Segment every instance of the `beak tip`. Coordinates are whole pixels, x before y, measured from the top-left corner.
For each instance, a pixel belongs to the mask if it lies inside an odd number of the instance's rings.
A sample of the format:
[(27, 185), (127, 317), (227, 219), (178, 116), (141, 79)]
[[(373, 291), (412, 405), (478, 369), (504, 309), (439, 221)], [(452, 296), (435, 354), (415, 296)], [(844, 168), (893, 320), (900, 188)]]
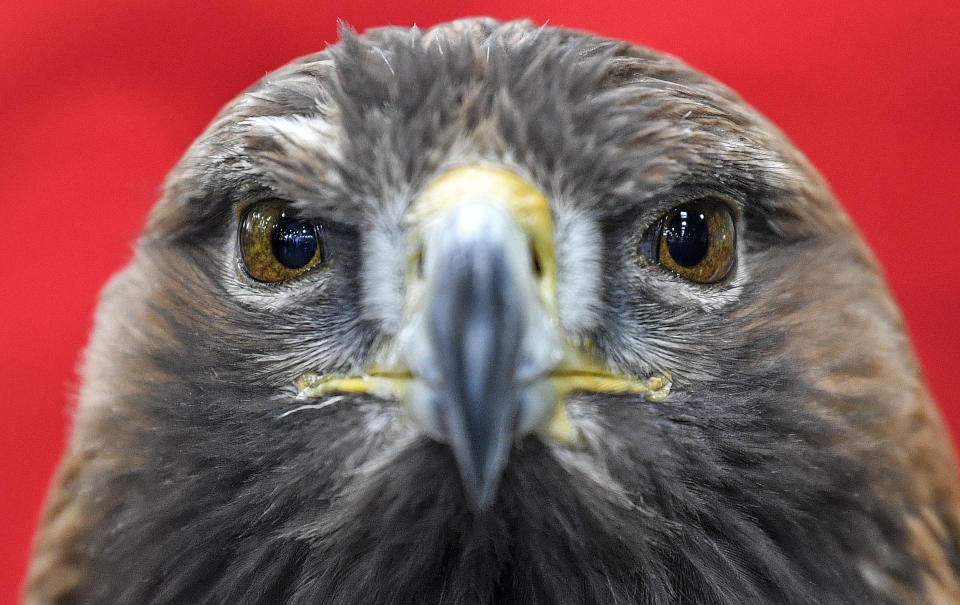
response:
[(490, 508), (495, 501), (503, 471), (507, 464), (512, 443), (508, 435), (500, 435), (501, 438), (486, 442), (486, 447), (475, 449), (478, 443), (453, 437), (449, 443), (456, 462), (466, 498), (474, 512), (480, 512)]
[(461, 473), (463, 480), (468, 503), (474, 512), (483, 512), (489, 509), (494, 503), (498, 491), (500, 476), (500, 469), (489, 472), (479, 474), (463, 469)]
[(469, 500), (471, 508), (474, 512), (481, 513), (490, 509), (494, 501), (496, 490), (494, 487), (489, 489), (485, 489), (475, 493)]

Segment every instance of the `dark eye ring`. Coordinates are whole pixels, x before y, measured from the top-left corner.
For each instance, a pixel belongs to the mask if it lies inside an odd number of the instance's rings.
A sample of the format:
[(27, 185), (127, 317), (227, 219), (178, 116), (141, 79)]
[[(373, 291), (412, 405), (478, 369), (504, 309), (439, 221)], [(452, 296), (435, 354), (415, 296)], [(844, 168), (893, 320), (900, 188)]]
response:
[(240, 223), (238, 238), (242, 261), (246, 271), (253, 279), (263, 282), (281, 282), (296, 278), (325, 260), (324, 231), (321, 223), (298, 218), (291, 211), (288, 204), (278, 200), (270, 200), (255, 204), (246, 211)]
[(736, 230), (733, 215), (727, 204), (715, 198), (705, 197), (686, 202), (672, 209), (649, 228), (641, 240), (639, 251), (643, 257), (693, 282), (704, 284), (716, 283), (726, 277), (732, 269), (736, 258)]

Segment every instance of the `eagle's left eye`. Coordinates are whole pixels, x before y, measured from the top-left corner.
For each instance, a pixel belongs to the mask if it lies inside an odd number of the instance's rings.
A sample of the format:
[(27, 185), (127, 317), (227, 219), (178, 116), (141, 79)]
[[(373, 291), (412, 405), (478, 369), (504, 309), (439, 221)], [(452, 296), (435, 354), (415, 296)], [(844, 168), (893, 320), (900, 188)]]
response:
[(240, 225), (239, 242), (243, 264), (248, 274), (260, 282), (278, 282), (290, 280), (304, 273), (324, 260), (323, 233), (322, 225), (315, 222), (296, 218), (284, 203), (273, 200), (256, 204), (248, 209)]
[(733, 267), (736, 256), (736, 231), (732, 213), (728, 205), (714, 198), (702, 198), (677, 206), (653, 225), (644, 236), (640, 246), (640, 255), (691, 281), (704, 284), (716, 283), (727, 276)]

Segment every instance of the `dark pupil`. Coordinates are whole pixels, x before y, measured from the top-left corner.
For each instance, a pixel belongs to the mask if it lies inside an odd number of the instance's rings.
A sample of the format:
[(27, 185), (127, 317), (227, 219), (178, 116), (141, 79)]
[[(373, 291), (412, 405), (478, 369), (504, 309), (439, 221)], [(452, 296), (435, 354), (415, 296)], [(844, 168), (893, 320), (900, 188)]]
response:
[(709, 242), (709, 232), (706, 218), (703, 213), (695, 210), (678, 210), (670, 219), (664, 230), (663, 236), (666, 240), (667, 248), (673, 259), (679, 265), (685, 267), (693, 267), (703, 260), (708, 250)]
[(271, 239), (272, 250), (276, 259), (285, 267), (291, 269), (298, 269), (307, 265), (315, 255), (318, 245), (316, 232), (314, 226), (311, 222), (285, 216), (281, 216), (272, 232)]

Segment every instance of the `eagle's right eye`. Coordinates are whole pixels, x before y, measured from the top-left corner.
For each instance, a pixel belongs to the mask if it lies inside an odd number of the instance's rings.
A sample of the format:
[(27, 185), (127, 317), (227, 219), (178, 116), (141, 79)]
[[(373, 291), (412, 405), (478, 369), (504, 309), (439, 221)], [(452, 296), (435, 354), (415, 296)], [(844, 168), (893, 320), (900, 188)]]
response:
[(255, 204), (247, 210), (240, 225), (239, 239), (242, 261), (247, 273), (255, 280), (263, 282), (277, 282), (286, 281), (297, 277), (324, 261), (323, 228), (320, 223), (297, 218), (283, 202), (271, 200)]

